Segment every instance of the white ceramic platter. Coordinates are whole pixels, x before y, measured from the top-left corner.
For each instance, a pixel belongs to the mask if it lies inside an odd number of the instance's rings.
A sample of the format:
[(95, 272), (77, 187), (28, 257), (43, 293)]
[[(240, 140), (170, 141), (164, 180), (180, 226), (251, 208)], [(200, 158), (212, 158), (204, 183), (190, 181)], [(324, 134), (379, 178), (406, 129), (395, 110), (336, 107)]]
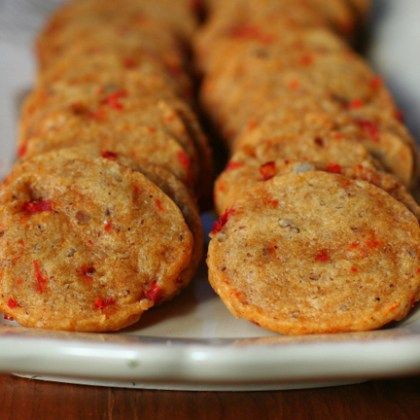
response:
[[(368, 333), (302, 337), (286, 337), (274, 335), (247, 322), (234, 319), (208, 286), (204, 268), (191, 287), (173, 302), (147, 313), (138, 325), (119, 334), (85, 334), (49, 332), (24, 329), (11, 322), (0, 320), (0, 372), (10, 372), (42, 379), (88, 384), (163, 389), (207, 390), (260, 390), (332, 385), (360, 381), (371, 378), (420, 373), (420, 307), (402, 323), (391, 326), (385, 330)], [(16, 123), (22, 98), (31, 85), (34, 73), (34, 63), (31, 53), (31, 41), (44, 15), (58, 1), (0, 0), (0, 177), (7, 173), (14, 158)], [(420, 93), (419, 52), (420, 36), (420, 2), (416, 0), (383, 1), (375, 2), (378, 12), (375, 26), (373, 48), (370, 52), (371, 60), (384, 75), (394, 90), (408, 117), (408, 121), (415, 133), (420, 134)], [(211, 215), (202, 218), (207, 225), (211, 224)]]

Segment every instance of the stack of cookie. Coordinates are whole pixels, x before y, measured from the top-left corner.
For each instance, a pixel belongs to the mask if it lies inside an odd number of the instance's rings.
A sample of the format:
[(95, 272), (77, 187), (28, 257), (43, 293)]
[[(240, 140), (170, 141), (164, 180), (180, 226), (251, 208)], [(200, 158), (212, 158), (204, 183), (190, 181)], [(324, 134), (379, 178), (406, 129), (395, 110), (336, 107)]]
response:
[(185, 41), (196, 28), (195, 13), (188, 0), (120, 0), (75, 0), (57, 11), (41, 34), (37, 43), (40, 71), (36, 87), (26, 100), (21, 119), (18, 163), (0, 188), (0, 310), (23, 325), (54, 329), (89, 331), (117, 330), (136, 322), (144, 311), (178, 293), (191, 279), (200, 261), (203, 239), (196, 198), (202, 197), (211, 182), (211, 158), (209, 148), (193, 111), (192, 91), (186, 63)]
[(195, 45), (198, 66), (204, 75), (201, 93), (202, 103), (230, 148), (231, 160), (215, 184), (214, 196), (220, 218), (214, 227), (208, 257), (210, 282), (232, 313), (277, 332), (293, 334), (370, 330), (403, 318), (420, 297), (420, 250), (419, 207), (408, 190), (414, 185), (416, 170), (416, 145), (402, 122), (402, 117), (384, 83), (349, 46), (348, 41), (368, 6), (368, 2), (307, 0), (290, 2), (285, 0), (233, 0), (228, 2), (211, 1), (209, 20), (197, 36)]

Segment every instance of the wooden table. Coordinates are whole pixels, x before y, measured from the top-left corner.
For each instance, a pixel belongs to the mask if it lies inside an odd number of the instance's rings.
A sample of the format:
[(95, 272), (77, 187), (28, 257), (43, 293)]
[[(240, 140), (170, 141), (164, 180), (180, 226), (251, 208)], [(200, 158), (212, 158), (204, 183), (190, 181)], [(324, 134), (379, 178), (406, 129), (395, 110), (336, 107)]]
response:
[(233, 419), (237, 420), (256, 419), (335, 419), (373, 419), (377, 420), (390, 419), (394, 420), (403, 419), (415, 420), (420, 417), (420, 377), (395, 380), (378, 381), (357, 385), (307, 390), (267, 392), (233, 393), (221, 392), (205, 392), (201, 393), (185, 392), (131, 390), (58, 384), (21, 379), (8, 376), (0, 376), (0, 420), (30, 420), (112, 419), (149, 419), (153, 420), (200, 419)]

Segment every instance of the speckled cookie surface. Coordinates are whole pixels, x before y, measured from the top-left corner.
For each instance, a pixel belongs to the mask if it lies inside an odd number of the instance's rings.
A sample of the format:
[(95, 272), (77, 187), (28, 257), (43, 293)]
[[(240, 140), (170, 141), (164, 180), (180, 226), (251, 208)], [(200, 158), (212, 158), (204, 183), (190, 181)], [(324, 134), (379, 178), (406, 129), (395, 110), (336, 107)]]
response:
[(193, 245), (193, 237), (180, 210), (172, 200), (142, 174), (105, 158), (81, 158), (70, 149), (43, 155), (18, 165), (2, 185), (0, 195), (0, 266), (1, 270), (0, 293), (0, 310), (16, 319), (23, 326), (85, 331), (106, 331), (120, 329), (137, 321), (143, 312), (160, 300), (170, 297), (179, 290), (178, 280), (190, 262)]
[[(308, 134), (320, 129), (325, 131), (333, 130), (338, 137), (349, 138), (356, 143), (363, 145), (375, 159), (379, 160), (386, 169), (396, 175), (406, 186), (410, 186), (415, 178), (416, 168), (415, 144), (412, 138), (404, 126), (394, 118), (381, 115), (380, 111), (370, 108), (359, 110), (344, 111), (328, 100), (322, 101), (314, 101), (307, 97), (298, 100), (285, 110), (275, 111), (266, 115), (261, 121), (255, 120), (255, 112), (248, 124), (244, 124), (243, 132), (233, 142), (234, 151), (245, 145), (253, 145), (279, 135), (286, 135), (306, 136), (300, 128), (308, 124), (312, 125), (314, 129), (308, 129)], [(276, 102), (272, 102), (274, 108)]]
[(37, 50), (41, 65), (45, 67), (70, 47), (74, 43), (82, 42), (86, 39), (96, 39), (97, 44), (105, 43), (107, 38), (113, 43), (121, 39), (127, 44), (131, 43), (137, 47), (141, 45), (146, 49), (159, 52), (170, 57), (173, 53), (173, 46), (176, 32), (190, 35), (195, 26), (195, 18), (186, 1), (176, 2), (161, 0), (157, 2), (144, 1), (136, 2), (123, 0), (118, 2), (118, 11), (115, 7), (115, 1), (74, 1), (63, 7), (58, 9), (40, 35), (37, 41)]
[(76, 43), (64, 55), (59, 57), (46, 69), (40, 73), (38, 83), (50, 86), (53, 82), (65, 85), (85, 84), (95, 82), (100, 86), (121, 85), (124, 81), (128, 85), (133, 85), (133, 90), (141, 89), (146, 83), (149, 90), (174, 92), (185, 99), (190, 99), (191, 91), (191, 82), (181, 64), (165, 65), (156, 53), (144, 51), (127, 51), (107, 45), (84, 46)]
[(309, 114), (283, 125), (279, 120), (278, 130), (266, 130), (266, 136), (259, 136), (252, 132), (245, 136), (217, 181), (214, 190), (215, 205), (219, 213), (232, 206), (240, 197), (245, 195), (252, 184), (263, 182), (277, 175), (292, 172), (304, 172), (314, 170), (321, 170), (333, 173), (343, 174), (347, 177), (366, 180), (389, 192), (392, 196), (405, 204), (418, 218), (420, 214), (419, 207), (404, 186), (396, 177), (384, 172), (383, 167), (377, 162), (354, 134), (350, 131), (340, 130), (328, 119), (323, 119), (321, 114)]
[(215, 226), (208, 254), (209, 276), (212, 286), (233, 314), (257, 323), (263, 327), (282, 333), (294, 334), (368, 330), (380, 327), (405, 316), (418, 296), (420, 285), (419, 260), (420, 228), (417, 220), (404, 206), (382, 190), (364, 181), (354, 181), (340, 175), (317, 172), (293, 174), (276, 177), (254, 188), (243, 202), (226, 212)]
[(147, 159), (154, 163), (162, 165), (189, 185), (194, 186), (198, 177), (198, 152), (183, 120), (177, 113), (176, 108), (168, 101), (150, 98), (130, 97), (123, 89), (112, 90), (110, 94), (97, 94), (92, 88), (90, 94), (74, 93), (74, 88), (72, 93), (68, 98), (65, 94), (49, 95), (45, 98), (39, 90), (34, 92), (28, 100), (21, 127), (20, 156), (26, 158), (55, 149), (88, 143), (98, 144), (104, 149), (108, 149), (127, 154), (139, 159)]

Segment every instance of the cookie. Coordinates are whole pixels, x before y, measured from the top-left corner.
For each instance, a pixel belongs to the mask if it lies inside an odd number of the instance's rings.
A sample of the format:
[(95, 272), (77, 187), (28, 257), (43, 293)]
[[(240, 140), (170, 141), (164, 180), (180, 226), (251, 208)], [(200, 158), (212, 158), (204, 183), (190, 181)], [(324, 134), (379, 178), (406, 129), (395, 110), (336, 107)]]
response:
[(363, 61), (347, 49), (339, 51), (301, 51), (298, 47), (289, 50), (279, 47), (270, 51), (269, 55), (262, 57), (250, 50), (247, 54), (239, 55), (228, 61), (226, 66), (206, 78), (202, 92), (202, 101), (215, 121), (223, 125), (228, 115), (235, 121), (226, 121), (234, 131), (238, 132), (245, 121), (252, 116), (256, 119), (269, 111), (269, 106), (285, 107), (289, 104), (311, 98), (319, 104), (326, 100), (335, 101), (340, 108), (346, 110), (356, 109), (361, 110), (369, 106), (381, 109), (381, 113), (391, 116), (395, 114), (396, 106), (389, 93), (379, 78), (367, 66)]
[(134, 114), (129, 125), (130, 120), (123, 121), (125, 125), (111, 124), (92, 125), (82, 126), (78, 118), (72, 118), (62, 112), (50, 116), (49, 122), (66, 116), (65, 123), (45, 133), (30, 138), (24, 145), (25, 154), (23, 158), (28, 159), (34, 156), (46, 153), (50, 151), (89, 144), (94, 145), (105, 152), (110, 150), (114, 153), (130, 156), (134, 160), (142, 160), (146, 159), (166, 169), (175, 175), (187, 185), (193, 188), (196, 182), (195, 176), (191, 166), (193, 161), (179, 142), (172, 136), (151, 126), (139, 126)]
[[(214, 192), (214, 199), (217, 212), (221, 214), (243, 199), (253, 187), (274, 177), (290, 173), (299, 173), (315, 171), (322, 171), (341, 174), (350, 179), (360, 179), (371, 183), (387, 192), (394, 198), (402, 203), (420, 220), (420, 207), (404, 185), (394, 176), (378, 169), (371, 159), (351, 166), (345, 166), (336, 162), (341, 160), (322, 160), (322, 156), (307, 156), (303, 159), (285, 159), (278, 155), (268, 160), (260, 160), (255, 157), (249, 157), (239, 152), (233, 155), (226, 168), (216, 181)], [(352, 159), (342, 159), (347, 162)]]
[(190, 263), (177, 280), (179, 290), (187, 285), (192, 279), (197, 270), (202, 258), (204, 243), (204, 238), (203, 229), (197, 204), (190, 191), (179, 179), (170, 172), (162, 167), (145, 160), (133, 159), (133, 155), (117, 153), (112, 150), (104, 150), (94, 145), (90, 144), (71, 149), (72, 156), (109, 159), (133, 170), (141, 173), (145, 176), (164, 192), (180, 209), (189, 228), (193, 237), (193, 246)]
[[(299, 136), (315, 133), (317, 129), (329, 130), (333, 129), (337, 138), (348, 138), (355, 142), (364, 146), (374, 158), (378, 160), (386, 170), (396, 175), (406, 186), (410, 186), (414, 183), (416, 175), (416, 157), (414, 141), (403, 125), (395, 118), (382, 115), (379, 110), (371, 112), (365, 109), (361, 110), (344, 111), (332, 101), (315, 101), (308, 97), (298, 100), (289, 106), (286, 111), (279, 111), (267, 114), (260, 123), (253, 116), (245, 126), (244, 131), (234, 141), (232, 149), (236, 150), (246, 145), (251, 146), (257, 144), (261, 141), (285, 134)], [(301, 130), (302, 126), (307, 128), (307, 133)]]
[(37, 56), (41, 70), (45, 69), (58, 57), (62, 56), (75, 44), (96, 46), (105, 45), (110, 45), (116, 48), (123, 45), (125, 49), (147, 51), (153, 52), (160, 55), (164, 63), (171, 63), (175, 60), (179, 60), (181, 51), (179, 43), (166, 26), (147, 20), (138, 20), (133, 15), (131, 20), (126, 17), (121, 18), (117, 15), (118, 21), (104, 21), (94, 16), (86, 16), (80, 15), (76, 21), (72, 21), (67, 25), (53, 21), (46, 27), (37, 40), (36, 45)]
[(355, 181), (340, 175), (321, 172), (310, 172), (301, 174), (290, 174), (274, 178), (251, 189), (244, 200), (223, 214), (214, 228), (208, 254), (209, 280), (230, 311), (236, 316), (247, 319), (273, 331), (289, 334), (327, 333), (371, 330), (405, 317), (418, 297), (420, 287), (419, 258), (420, 230), (418, 222), (410, 211), (384, 191), (364, 181)]
[(193, 277), (195, 275), (202, 260), (204, 245), (204, 236), (203, 229), (197, 204), (192, 197), (190, 192), (183, 183), (178, 180), (175, 176), (161, 167), (144, 162), (137, 164), (132, 168), (139, 171), (155, 184), (167, 195), (174, 201), (180, 209), (189, 228), (193, 236), (194, 244), (189, 265), (180, 276), (178, 280), (179, 290), (189, 284)]
[(402, 202), (418, 217), (420, 213), (418, 206), (404, 186), (397, 178), (384, 172), (383, 168), (360, 142), (358, 137), (345, 130), (340, 130), (329, 117), (319, 112), (306, 114), (300, 118), (291, 118), (286, 122), (279, 117), (278, 124), (265, 131), (263, 135), (258, 135), (258, 128), (250, 132), (242, 140), (227, 166), (217, 180), (214, 191), (216, 208), (220, 213), (232, 206), (253, 184), (265, 181), (277, 175), (292, 172), (300, 172), (318, 170), (343, 174), (347, 177), (366, 180), (384, 189), (397, 199)]
[(0, 311), (16, 319), (22, 326), (83, 331), (110, 331), (120, 329), (136, 322), (143, 312), (157, 303), (174, 295), (181, 288), (179, 279), (190, 263), (193, 245), (193, 237), (178, 206), (152, 182), (140, 173), (105, 158), (80, 158), (78, 152), (67, 149), (36, 157), (17, 166), (1, 187), (0, 202), (1, 249), (0, 254), (1, 279), (0, 286)]
[(49, 86), (54, 83), (67, 84), (82, 84), (90, 81), (102, 86), (115, 84), (121, 85), (124, 79), (127, 85), (133, 86), (133, 90), (141, 88), (147, 83), (150, 90), (161, 91), (167, 90), (191, 102), (192, 89), (190, 80), (180, 64), (176, 67), (165, 65), (153, 53), (145, 51), (126, 51), (107, 45), (84, 46), (77, 43), (67, 51), (65, 55), (54, 60), (53, 64), (39, 74), (38, 85)]
[[(199, 161), (196, 148), (183, 121), (177, 114), (171, 103), (164, 100), (131, 97), (122, 88), (108, 93), (98, 94), (93, 87), (89, 94), (75, 88), (56, 95), (43, 100), (32, 114), (29, 109), (32, 105), (29, 98), (26, 109), (26, 115), (21, 121), (20, 157), (26, 158), (51, 150), (89, 142), (100, 145), (104, 149), (114, 149), (118, 152), (132, 154), (134, 158), (144, 159), (146, 157), (153, 162), (167, 168), (184, 182), (193, 187), (197, 183)], [(38, 92), (33, 92), (34, 97), (38, 96)]]
[[(51, 17), (48, 23), (37, 39), (37, 49), (43, 66), (65, 49), (67, 44), (77, 40), (77, 35), (84, 31), (93, 35), (96, 30), (104, 30), (114, 26), (117, 35), (126, 36), (141, 29), (142, 39), (146, 39), (152, 30), (152, 38), (148, 44), (155, 49), (159, 44), (160, 40), (171, 35), (173, 39), (175, 34), (182, 36), (191, 36), (196, 27), (196, 18), (187, 0), (174, 2), (166, 0), (161, 0), (157, 2), (143, 1), (119, 1), (117, 12), (115, 8), (115, 2), (111, 0), (99, 1), (74, 1), (60, 8)], [(89, 26), (95, 30), (89, 30)]]
[(267, 59), (281, 50), (285, 54), (299, 53), (297, 59), (301, 65), (308, 65), (312, 59), (312, 53), (322, 52), (347, 50), (348, 47), (345, 42), (330, 31), (324, 28), (304, 28), (297, 31), (289, 31), (279, 32), (276, 27), (272, 31), (264, 25), (260, 27), (255, 25), (252, 31), (248, 28), (249, 35), (244, 29), (244, 34), (240, 37), (233, 32), (220, 39), (216, 44), (212, 46), (211, 50), (202, 55), (198, 47), (196, 49), (196, 59), (199, 69), (210, 76), (214, 76), (215, 71), (222, 71), (225, 66), (231, 65), (230, 62), (235, 62), (238, 58), (248, 56), (263, 60)]

